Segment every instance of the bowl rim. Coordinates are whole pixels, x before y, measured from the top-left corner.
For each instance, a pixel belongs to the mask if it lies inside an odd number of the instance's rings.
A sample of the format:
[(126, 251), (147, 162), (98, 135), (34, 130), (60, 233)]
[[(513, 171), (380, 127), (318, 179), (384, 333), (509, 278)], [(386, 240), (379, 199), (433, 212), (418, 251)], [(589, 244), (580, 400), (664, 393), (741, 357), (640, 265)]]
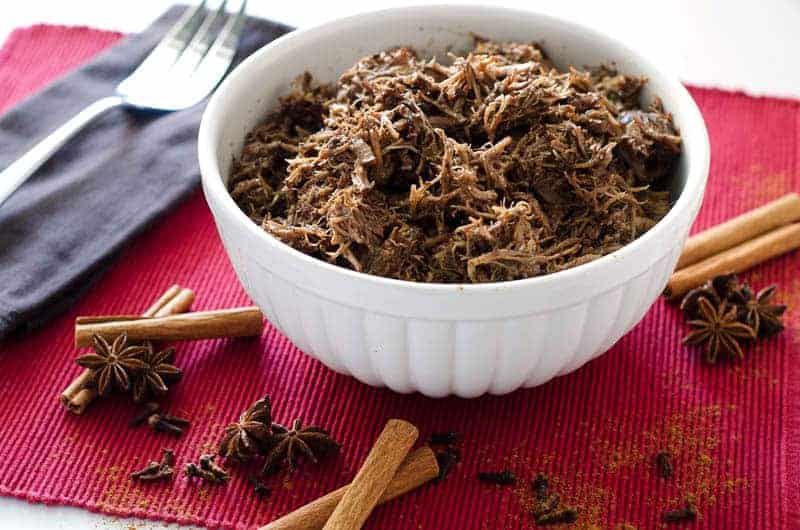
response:
[[(204, 192), (211, 195), (221, 207), (231, 211), (236, 223), (270, 248), (313, 269), (377, 287), (406, 289), (421, 292), (476, 294), (501, 290), (544, 286), (600, 272), (614, 261), (626, 259), (664, 234), (682, 216), (691, 215), (696, 202), (702, 200), (710, 164), (710, 146), (706, 126), (698, 107), (684, 85), (673, 75), (623, 42), (594, 28), (563, 18), (539, 12), (534, 9), (519, 9), (469, 4), (446, 3), (389, 8), (366, 11), (289, 32), (266, 44), (245, 59), (230, 72), (212, 95), (202, 115), (198, 136), (198, 155)], [(220, 127), (224, 93), (228, 87), (247, 75), (248, 70), (265, 56), (277, 50), (290, 47), (292, 43), (315, 33), (328, 31), (369, 19), (410, 13), (438, 15), (457, 9), (463, 14), (474, 15), (488, 14), (512, 17), (535, 17), (569, 31), (581, 32), (590, 39), (605, 41), (619, 49), (636, 64), (658, 73), (663, 83), (679, 102), (680, 112), (686, 123), (682, 124), (682, 135), (687, 128), (696, 129), (697, 144), (693, 146), (693, 153), (687, 164), (686, 180), (678, 198), (668, 213), (652, 228), (636, 239), (617, 250), (587, 263), (564, 270), (530, 278), (497, 282), (473, 283), (447, 283), (417, 282), (384, 277), (357, 271), (326, 262), (301, 252), (262, 230), (238, 207), (225, 186), (216, 150), (215, 140)], [(674, 114), (674, 109), (666, 109)]]

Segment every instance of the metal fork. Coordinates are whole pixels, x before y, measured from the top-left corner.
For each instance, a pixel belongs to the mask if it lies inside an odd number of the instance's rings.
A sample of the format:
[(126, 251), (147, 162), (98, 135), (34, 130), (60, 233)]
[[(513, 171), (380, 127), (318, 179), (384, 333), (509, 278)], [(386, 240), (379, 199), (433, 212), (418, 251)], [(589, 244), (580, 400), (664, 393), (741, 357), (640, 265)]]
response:
[(154, 111), (173, 111), (188, 108), (198, 103), (211, 93), (225, 75), (232, 61), (244, 23), (247, 0), (242, 0), (238, 12), (229, 15), (226, 10), (226, 0), (215, 10), (206, 9), (206, 0), (187, 10), (131, 75), (122, 81), (116, 88), (114, 94), (93, 103), (41, 141), (0, 173), (0, 205), (47, 160), (74, 135), (99, 115), (115, 107)]

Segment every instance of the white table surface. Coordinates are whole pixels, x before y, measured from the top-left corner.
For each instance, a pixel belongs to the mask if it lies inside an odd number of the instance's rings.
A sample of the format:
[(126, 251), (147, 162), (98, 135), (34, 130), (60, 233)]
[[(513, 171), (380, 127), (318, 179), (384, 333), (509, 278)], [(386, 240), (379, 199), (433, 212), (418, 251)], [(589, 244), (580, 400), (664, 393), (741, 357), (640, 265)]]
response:
[[(574, 20), (610, 33), (665, 65), (686, 82), (704, 86), (714, 86), (744, 90), (748, 93), (800, 97), (800, 64), (796, 58), (800, 47), (800, 2), (796, 0), (671, 0), (659, 2), (638, 0), (615, 0), (608, 2), (593, 0), (561, 0), (554, 2), (506, 1), (497, 4), (522, 8), (534, 6), (542, 11)], [(15, 27), (39, 23), (83, 25), (129, 32), (140, 31), (173, 2), (162, 0), (139, 0), (130, 3), (104, 0), (25, 0), (4, 4), (0, 18), (0, 41)], [(46, 506), (9, 498), (0, 498), (0, 528), (32, 529), (105, 528), (124, 530), (134, 527), (140, 530), (176, 527), (155, 522), (109, 517), (70, 507)], [(347, 1), (331, 2), (250, 0), (249, 13), (305, 28), (345, 14), (409, 4), (401, 1)], [(465, 0), (461, 3), (492, 3)], [(418, 0), (413, 3), (434, 3)]]

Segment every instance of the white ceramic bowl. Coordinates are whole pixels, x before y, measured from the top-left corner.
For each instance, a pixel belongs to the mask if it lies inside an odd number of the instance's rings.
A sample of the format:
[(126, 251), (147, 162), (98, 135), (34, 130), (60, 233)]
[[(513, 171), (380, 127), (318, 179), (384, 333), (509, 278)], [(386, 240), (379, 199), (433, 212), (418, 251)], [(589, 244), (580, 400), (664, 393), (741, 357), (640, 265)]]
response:
[[(288, 34), (256, 52), (233, 71), (209, 102), (200, 126), (199, 155), (203, 187), (225, 247), (243, 287), (273, 323), (302, 350), (333, 369), (371, 385), (384, 385), (398, 392), (420, 392), (429, 396), (499, 394), (539, 384), (572, 371), (606, 351), (641, 319), (666, 285), (702, 200), (709, 164), (709, 146), (704, 123), (694, 102), (679, 81), (613, 38), (573, 23), (532, 12), (473, 6), (429, 6), (387, 10), (354, 16)], [(308, 69), (319, 81), (332, 82), (360, 57), (397, 45), (410, 45), (425, 53), (442, 57), (447, 49), (467, 49), (471, 44), (470, 32), (498, 40), (539, 41), (558, 65), (590, 65), (613, 61), (623, 73), (645, 75), (650, 79), (644, 98), (657, 94), (672, 114), (685, 142), (673, 193), (678, 200), (667, 216), (641, 238), (608, 256), (578, 267), (546, 276), (509, 282), (473, 285), (411, 283), (358, 273), (308, 257), (266, 234), (239, 210), (224, 186), (233, 159), (240, 151), (245, 136), (276, 104), (278, 96), (287, 93), (291, 80)]]

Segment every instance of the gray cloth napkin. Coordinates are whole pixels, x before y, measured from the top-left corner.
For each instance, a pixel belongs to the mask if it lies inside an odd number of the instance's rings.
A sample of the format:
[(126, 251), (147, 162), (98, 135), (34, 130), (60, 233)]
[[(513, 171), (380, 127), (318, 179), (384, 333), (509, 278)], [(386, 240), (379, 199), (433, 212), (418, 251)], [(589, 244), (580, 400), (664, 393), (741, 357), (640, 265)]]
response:
[[(62, 149), (0, 207), (0, 341), (12, 331), (35, 328), (73, 303), (105, 269), (126, 242), (189, 195), (199, 182), (196, 148), (197, 131), (204, 104), (183, 111), (165, 114), (135, 113), (117, 108), (103, 115)], [(7, 166), (35, 143), (93, 101), (111, 94), (116, 84), (129, 75), (186, 8), (175, 5), (143, 32), (126, 38), (91, 61), (0, 116), (0, 169)], [(246, 24), (235, 63), (292, 28), (273, 22), (250, 18)]]

